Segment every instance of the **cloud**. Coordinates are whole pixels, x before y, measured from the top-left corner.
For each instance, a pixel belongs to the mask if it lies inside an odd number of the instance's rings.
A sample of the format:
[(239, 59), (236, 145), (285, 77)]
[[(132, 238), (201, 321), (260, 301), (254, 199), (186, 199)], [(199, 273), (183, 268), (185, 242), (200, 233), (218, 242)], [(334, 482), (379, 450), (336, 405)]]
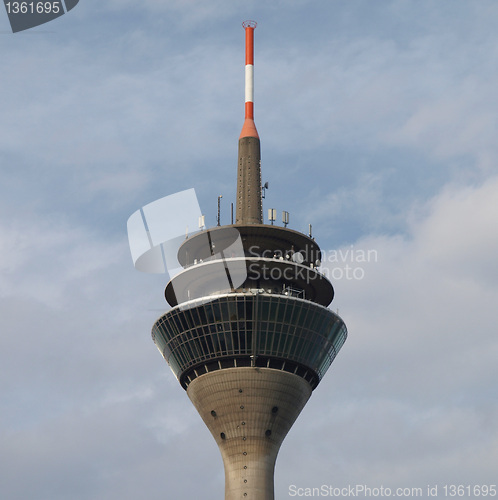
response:
[[(289, 483), (308, 485), (362, 483), (420, 486), (430, 482), (491, 482), (498, 459), (495, 316), (497, 299), (496, 178), (496, 3), (433, 5), (429, 2), (331, 2), (326, 6), (300, 1), (263, 7), (243, 5), (257, 21), (256, 120), (263, 144), (265, 178), (271, 179), (267, 205), (294, 210), (301, 226), (311, 220), (318, 241), (327, 249), (374, 249), (378, 258), (367, 262), (332, 262), (330, 268), (356, 264), (365, 272), (362, 280), (335, 279), (336, 307), (351, 331), (347, 343), (287, 438), (277, 463), (276, 496), (287, 496)], [(219, 186), (234, 186), (237, 140), (243, 114), (243, 36), (239, 5), (229, 2), (88, 2), (54, 24), (54, 33), (4, 39), (0, 134), (1, 190), (0, 205), (0, 375), (3, 381), (0, 413), (3, 468), (0, 477), (4, 494), (14, 500), (94, 499), (181, 498), (215, 499), (223, 496), (223, 469), (217, 446), (149, 337), (154, 318), (165, 310), (163, 279), (134, 272), (125, 235), (126, 218), (142, 205), (182, 189), (196, 187), (203, 209), (214, 214)]]
[[(488, 481), (492, 475), (491, 464), (496, 458), (497, 427), (495, 423), (498, 412), (493, 381), (497, 375), (495, 359), (498, 354), (498, 344), (495, 333), (495, 305), (498, 299), (498, 279), (495, 262), (498, 246), (494, 229), (498, 222), (495, 200), (498, 193), (498, 178), (494, 177), (477, 186), (448, 186), (409, 222), (410, 232), (405, 236), (371, 236), (356, 242), (353, 247), (340, 249), (346, 257), (343, 262), (323, 262), (329, 273), (336, 267), (357, 267), (363, 270), (363, 279), (343, 279), (335, 281), (336, 295), (335, 304), (349, 328), (349, 339), (317, 392), (321, 398), (314, 403), (314, 435), (321, 440), (327, 429), (334, 429), (327, 442), (343, 451), (333, 455), (342, 464), (341, 481), (349, 481), (404, 485), (458, 481), (462, 482)], [(316, 481), (329, 481), (331, 475), (323, 467), (314, 476)], [(369, 263), (360, 258), (360, 251), (376, 250)], [(329, 402), (323, 395), (332, 390), (333, 397)]]
[[(472, 32), (463, 35), (443, 28), (445, 19), (435, 19), (421, 30), (409, 30), (405, 40), (398, 34), (378, 32), (356, 37), (345, 36), (342, 32), (335, 33), (312, 53), (306, 44), (280, 48), (265, 48), (259, 56), (257, 70), (261, 83), (258, 92), (258, 108), (264, 107), (263, 124), (268, 131), (266, 139), (271, 141), (272, 148), (306, 145), (311, 151), (318, 147), (330, 150), (339, 146), (376, 150), (380, 147), (408, 147), (422, 152), (429, 158), (451, 160), (468, 155), (477, 161), (480, 168), (491, 170), (496, 152), (496, 106), (493, 97), (497, 73), (495, 64), (496, 43), (486, 36), (478, 37)], [(473, 12), (478, 19), (486, 14)], [(272, 102), (267, 102), (266, 96), (272, 96)]]

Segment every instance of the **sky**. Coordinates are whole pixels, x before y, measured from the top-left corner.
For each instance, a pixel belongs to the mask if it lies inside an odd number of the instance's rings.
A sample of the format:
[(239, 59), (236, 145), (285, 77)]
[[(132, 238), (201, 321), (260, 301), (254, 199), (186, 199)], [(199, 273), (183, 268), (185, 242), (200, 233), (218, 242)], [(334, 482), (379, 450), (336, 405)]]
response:
[(235, 201), (237, 146), (244, 111), (244, 19), (255, 19), (255, 118), (262, 144), (263, 182), (269, 182), (264, 207), (290, 211), (290, 228), (307, 233), (309, 223), (323, 252), (323, 271), (332, 277), (336, 295), (331, 308), (339, 311), (349, 330), (348, 340), (285, 440), (276, 464), (275, 498), (291, 498), (292, 487), (350, 486), (423, 488), (438, 486), (438, 496), (444, 497), (444, 485), (490, 485), (498, 483), (498, 346), (496, 314), (498, 302), (498, 98), (498, 3), (494, 0), (383, 0), (277, 1), (82, 0), (70, 13), (36, 28), (12, 35), (6, 14), (0, 14), (0, 465), (0, 491), (8, 500), (222, 499), (224, 484), (222, 460), (215, 442), (150, 338), (152, 323), (168, 309), (163, 294), (167, 278), (134, 270), (125, 229), (128, 217), (139, 208), (166, 195), (194, 187), (208, 226), (216, 225), (217, 195), (222, 195), (222, 223), (229, 223), (230, 203)]

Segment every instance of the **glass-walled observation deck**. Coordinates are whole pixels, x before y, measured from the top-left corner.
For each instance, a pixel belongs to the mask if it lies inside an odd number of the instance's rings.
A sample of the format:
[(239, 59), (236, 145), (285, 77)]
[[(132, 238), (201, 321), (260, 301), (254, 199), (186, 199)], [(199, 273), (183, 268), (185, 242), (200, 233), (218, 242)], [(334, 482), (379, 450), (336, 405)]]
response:
[(312, 302), (291, 296), (256, 293), (230, 293), (202, 300), (188, 302), (175, 307), (161, 317), (155, 324), (152, 331), (153, 340), (184, 388), (195, 378), (209, 371), (240, 366), (262, 366), (279, 369), (298, 374), (307, 380), (313, 388), (318, 384), (346, 340), (347, 330), (341, 318), (327, 308)]

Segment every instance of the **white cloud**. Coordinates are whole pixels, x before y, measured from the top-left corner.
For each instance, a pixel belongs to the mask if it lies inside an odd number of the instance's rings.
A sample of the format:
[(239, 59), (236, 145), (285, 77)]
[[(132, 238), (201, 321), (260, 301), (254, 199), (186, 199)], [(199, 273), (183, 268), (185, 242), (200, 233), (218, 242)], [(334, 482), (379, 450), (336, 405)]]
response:
[(470, 186), (459, 188), (451, 185), (431, 203), (432, 216), (426, 223), (417, 229), (415, 236), (417, 240), (424, 243), (426, 255), (432, 266), (457, 277), (470, 286), (498, 286), (498, 270), (496, 266), (496, 256), (498, 252), (498, 234), (495, 229), (498, 225), (498, 210), (495, 199), (498, 195), (498, 179), (494, 177), (487, 180), (483, 185), (476, 187)]
[[(406, 44), (387, 37), (383, 33), (361, 38), (331, 34), (330, 40), (311, 55), (308, 46), (293, 46), (289, 49), (266, 49), (258, 62), (257, 73), (260, 77), (259, 106), (265, 106), (264, 122), (272, 147), (280, 148), (305, 144), (309, 149), (339, 146), (376, 150), (380, 147), (410, 147), (436, 159), (454, 159), (469, 154), (480, 167), (490, 171), (496, 152), (497, 111), (494, 96), (498, 73), (496, 69), (496, 45), (491, 38), (470, 36), (462, 37), (434, 26), (427, 26), (427, 32), (414, 32)], [(272, 101), (268, 103), (264, 96), (272, 96)]]
[[(3, 381), (0, 415), (3, 468), (0, 477), (4, 493), (12, 500), (165, 498), (198, 498), (201, 484), (205, 500), (213, 500), (223, 495), (223, 469), (217, 446), (149, 338), (153, 320), (164, 308), (164, 280), (134, 272), (124, 232), (128, 216), (145, 203), (196, 184), (210, 193), (235, 176), (236, 144), (243, 113), (243, 37), (240, 6), (232, 3), (87, 1), (57, 23), (55, 32), (4, 38), (0, 133), (1, 189), (0, 244), (0, 374)], [(498, 459), (495, 316), (498, 292), (495, 260), (498, 182), (493, 176), (496, 162), (496, 3), (433, 2), (331, 2), (325, 5), (296, 1), (242, 9), (260, 22), (257, 33), (256, 120), (263, 142), (263, 155), (276, 154), (265, 172), (277, 176), (285, 169), (284, 199), (302, 212), (307, 197), (316, 214), (354, 214), (355, 249), (375, 249), (379, 258), (364, 266), (364, 280), (337, 280), (335, 301), (351, 332), (347, 343), (286, 440), (277, 465), (277, 496), (286, 497), (289, 483), (409, 483), (414, 486), (431, 481), (490, 482)], [(331, 154), (337, 147), (353, 152), (344, 167), (347, 184), (332, 176)], [(394, 149), (399, 151), (397, 170), (381, 162)], [(429, 203), (423, 182), (410, 184), (413, 177), (432, 185)], [(268, 203), (275, 201), (278, 183), (272, 183)], [(413, 154), (421, 161), (413, 175)], [(316, 230), (319, 243), (328, 235)], [(70, 33), (62, 31), (67, 16)]]
[[(348, 265), (363, 268), (364, 279), (335, 281), (336, 299), (334, 303), (348, 326), (350, 335), (331, 372), (323, 382), (335, 395), (329, 403), (325, 398), (314, 403), (316, 412), (322, 407), (321, 425), (314, 431), (317, 435), (329, 428), (336, 429), (336, 436), (329, 438), (331, 447), (338, 438), (348, 470), (344, 477), (359, 482), (402, 484), (453, 481), (489, 481), (496, 456), (497, 427), (495, 422), (498, 413), (494, 383), (498, 374), (495, 361), (498, 354), (495, 307), (498, 302), (498, 282), (495, 263), (498, 247), (495, 228), (498, 224), (498, 212), (495, 201), (498, 194), (498, 178), (493, 177), (480, 186), (468, 187), (449, 186), (426, 206), (426, 210), (411, 222), (408, 237), (367, 237), (355, 243), (354, 251), (374, 249), (378, 258), (369, 262), (325, 263), (329, 268)], [(316, 391), (323, 398), (325, 390), (320, 388)], [(322, 468), (322, 481), (328, 480)]]

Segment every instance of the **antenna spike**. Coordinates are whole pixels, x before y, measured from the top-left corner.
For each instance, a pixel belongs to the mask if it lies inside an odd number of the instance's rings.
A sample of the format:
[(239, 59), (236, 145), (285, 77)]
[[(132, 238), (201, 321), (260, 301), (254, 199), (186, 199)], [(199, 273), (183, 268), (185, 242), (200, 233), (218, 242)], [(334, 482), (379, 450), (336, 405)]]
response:
[(239, 153), (236, 206), (236, 224), (263, 224), (262, 201), (261, 170), (260, 139), (254, 121), (254, 30), (258, 24), (254, 21), (246, 21), (241, 24), (245, 30), (245, 115), (244, 122), (239, 139)]

